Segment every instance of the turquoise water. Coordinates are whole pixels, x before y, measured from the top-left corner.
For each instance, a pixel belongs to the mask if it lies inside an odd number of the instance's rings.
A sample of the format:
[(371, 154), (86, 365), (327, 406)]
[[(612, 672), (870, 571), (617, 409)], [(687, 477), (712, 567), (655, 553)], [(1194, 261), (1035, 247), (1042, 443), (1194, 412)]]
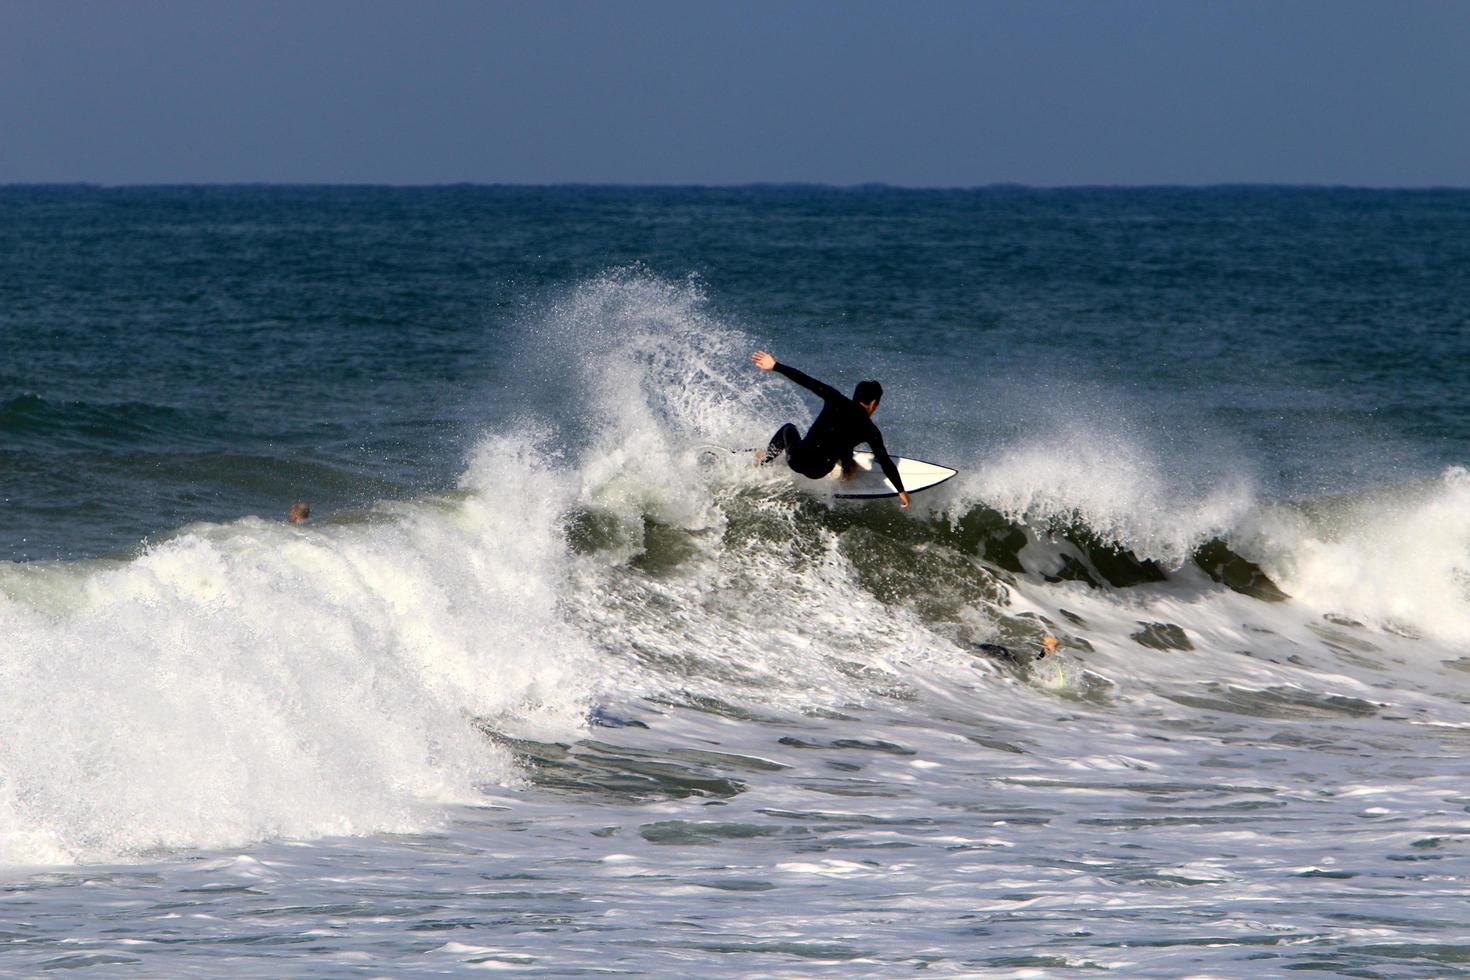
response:
[[(0, 972), (81, 966), (141, 975), (421, 972), (492, 966), (553, 971), (1012, 975), (1103, 968), (1160, 976), (1316, 970), (1377, 976), (1463, 975), (1464, 730), (1470, 723), (1470, 412), (1470, 193), (1273, 188), (1029, 190), (9, 187), (0, 189), (0, 887)], [(749, 447), (814, 410), (795, 387), (749, 365), (757, 347), (839, 386), (878, 376), (887, 390), (877, 420), (891, 449), (961, 469), (911, 508), (837, 501), (826, 486), (701, 455), (704, 443)], [(1061, 653), (1035, 664), (993, 659), (983, 642), (1031, 651), (1044, 631), (1061, 637)], [(310, 523), (282, 521), (293, 499), (312, 501)]]

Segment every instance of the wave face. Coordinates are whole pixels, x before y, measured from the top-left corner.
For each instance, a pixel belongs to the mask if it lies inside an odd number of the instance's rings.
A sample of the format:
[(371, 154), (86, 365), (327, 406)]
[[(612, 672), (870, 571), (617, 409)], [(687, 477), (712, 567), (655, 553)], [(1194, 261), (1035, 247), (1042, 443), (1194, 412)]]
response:
[[(1094, 672), (1123, 665), (1145, 685), (1174, 683), (1176, 668), (1137, 658), (1152, 651), (1230, 648), (1241, 620), (1422, 638), (1426, 664), (1470, 632), (1470, 480), (1460, 468), (1412, 485), (1308, 501), (1265, 502), (1248, 479), (1203, 486), (1173, 477), (1166, 459), (1132, 433), (1077, 419), (1018, 440), (991, 458), (954, 458), (964, 475), (901, 513), (888, 502), (853, 504), (740, 456), (709, 456), (701, 444), (758, 445), (775, 423), (806, 412), (793, 388), (743, 366), (754, 340), (713, 312), (700, 287), (633, 269), (594, 277), (526, 314), (517, 342), (523, 383), (558, 396), (475, 442), (455, 489), (296, 528), (254, 518), (189, 526), (127, 558), (0, 565), (0, 627), (8, 638), (0, 721), (0, 863), (68, 863), (264, 839), (407, 830), (433, 821), (442, 804), (475, 800), (482, 786), (524, 780), (506, 738), (573, 739), (601, 704), (754, 704), (797, 715), (910, 697), (915, 684), (972, 669), (983, 642), (1028, 650), (1049, 630), (1070, 650), (1049, 682), (1086, 690)], [(1218, 663), (1208, 669), (1240, 683), (1261, 680)], [(1364, 670), (1326, 659), (1308, 671)]]

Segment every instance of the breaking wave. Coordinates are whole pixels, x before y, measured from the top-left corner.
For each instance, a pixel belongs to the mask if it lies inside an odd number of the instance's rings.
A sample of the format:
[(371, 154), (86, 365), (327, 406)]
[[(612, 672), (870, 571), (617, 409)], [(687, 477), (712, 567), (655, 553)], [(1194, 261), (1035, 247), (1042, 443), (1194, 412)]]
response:
[[(900, 513), (891, 502), (845, 503), (737, 457), (715, 467), (700, 463), (699, 444), (756, 445), (776, 419), (804, 416), (794, 390), (755, 376), (745, 361), (753, 341), (713, 312), (699, 287), (628, 269), (584, 282), (527, 316), (512, 354), (522, 359), (526, 416), (480, 438), (455, 489), (294, 528), (253, 518), (184, 528), (129, 559), (0, 565), (0, 863), (65, 863), (262, 839), (403, 830), (432, 824), (444, 803), (475, 800), (479, 786), (522, 778), (504, 735), (573, 739), (599, 705), (646, 699), (760, 704), (773, 711), (831, 711), (869, 699), (899, 699), (926, 675), (971, 669), (979, 643), (1030, 644), (1045, 630), (1063, 634), (1065, 657), (1104, 649), (1196, 649), (1202, 658), (1254, 608), (1455, 643), (1470, 637), (1470, 475), (1458, 468), (1418, 483), (1319, 501), (1263, 501), (1249, 480), (1181, 487), (1166, 452), (1082, 418), (1021, 439), (996, 456), (952, 459), (965, 475)], [(1136, 630), (1156, 596), (1180, 619)], [(1091, 620), (1065, 612), (1082, 598), (1094, 609)], [(1151, 660), (1112, 659), (1146, 674)]]

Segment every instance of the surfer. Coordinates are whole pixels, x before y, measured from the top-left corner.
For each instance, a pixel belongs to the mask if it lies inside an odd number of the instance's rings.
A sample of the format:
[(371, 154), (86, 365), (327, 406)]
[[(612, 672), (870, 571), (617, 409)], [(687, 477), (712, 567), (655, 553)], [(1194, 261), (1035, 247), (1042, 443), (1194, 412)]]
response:
[(977, 648), (983, 652), (1015, 664), (1021, 664), (1029, 662), (1042, 660), (1055, 653), (1059, 644), (1058, 638), (1051, 634), (1043, 634), (1040, 639), (1040, 649), (1026, 658), (1007, 647), (998, 644), (986, 643), (977, 644)]
[(751, 360), (764, 371), (776, 371), (822, 398), (824, 405), (804, 437), (793, 423), (786, 423), (774, 435), (759, 462), (767, 463), (784, 451), (791, 469), (811, 479), (822, 479), (837, 465), (841, 464), (843, 480), (849, 478), (856, 467), (852, 451), (859, 443), (868, 443), (882, 471), (897, 492), (901, 509), (909, 507), (909, 498), (896, 467), (885, 448), (880, 431), (871, 419), (882, 396), (882, 386), (875, 380), (865, 380), (856, 384), (852, 398), (790, 366), (778, 363), (772, 355), (764, 351), (756, 351)]
[(296, 500), (290, 506), (287, 519), (291, 523), (302, 523), (308, 520), (310, 516), (310, 506), (308, 502), (303, 500)]

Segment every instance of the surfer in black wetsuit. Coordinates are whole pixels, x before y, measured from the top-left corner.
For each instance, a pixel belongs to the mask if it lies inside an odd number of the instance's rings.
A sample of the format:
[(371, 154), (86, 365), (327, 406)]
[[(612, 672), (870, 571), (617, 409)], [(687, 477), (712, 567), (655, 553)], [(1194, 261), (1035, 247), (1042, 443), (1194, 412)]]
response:
[(776, 371), (822, 398), (823, 407), (804, 438), (794, 424), (786, 423), (773, 437), (760, 462), (768, 462), (784, 451), (791, 469), (814, 480), (827, 476), (836, 465), (841, 465), (844, 479), (849, 478), (855, 467), (853, 448), (860, 443), (868, 443), (884, 474), (897, 491), (901, 509), (909, 507), (909, 495), (904, 489), (900, 476), (884, 445), (880, 431), (870, 419), (883, 395), (878, 381), (859, 381), (851, 398), (789, 366), (778, 363), (768, 352), (756, 351), (751, 360), (764, 371)]

